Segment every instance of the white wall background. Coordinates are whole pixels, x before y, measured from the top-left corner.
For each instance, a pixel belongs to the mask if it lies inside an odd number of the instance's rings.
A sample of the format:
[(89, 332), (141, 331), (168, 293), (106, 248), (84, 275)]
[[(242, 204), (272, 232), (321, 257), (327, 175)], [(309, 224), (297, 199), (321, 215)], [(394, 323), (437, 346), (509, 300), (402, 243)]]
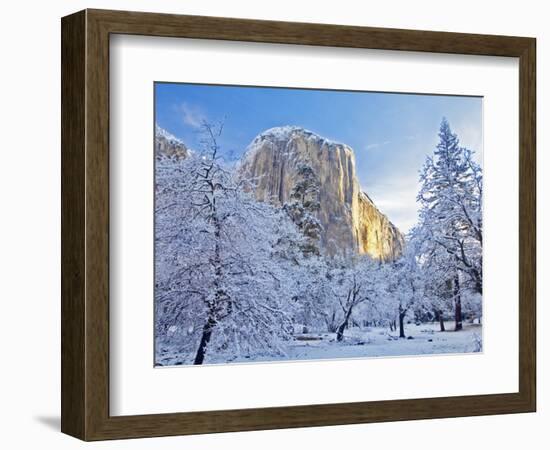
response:
[[(550, 146), (550, 133), (545, 126), (550, 121), (550, 88), (546, 81), (550, 76), (550, 32), (545, 2), (526, 0), (520, 2), (463, 0), (459, 2), (415, 1), (360, 2), (349, 0), (334, 2), (283, 0), (266, 2), (209, 0), (174, 1), (84, 0), (37, 2), (19, 0), (4, 3), (0, 19), (2, 60), (0, 74), (0, 110), (1, 150), (0, 177), (2, 212), (0, 224), (0, 297), (1, 304), (0, 333), (2, 368), (0, 375), (1, 446), (5, 448), (78, 448), (86, 445), (59, 432), (60, 329), (60, 17), (86, 7), (136, 10), (342, 24), (531, 36), (538, 37), (538, 142), (539, 318), (545, 317), (550, 311), (545, 301), (549, 296), (549, 284), (544, 275), (549, 269), (550, 242), (542, 230), (550, 228), (547, 195), (550, 177), (543, 177), (550, 169), (550, 156), (543, 150)], [(532, 414), (392, 423), (185, 437), (147, 439), (93, 444), (97, 448), (188, 448), (315, 448), (328, 449), (343, 446), (421, 449), (499, 448), (542, 448), (548, 442), (547, 425), (550, 419), (550, 391), (546, 383), (550, 357), (549, 334), (539, 319), (539, 351), (538, 356), (539, 412)]]

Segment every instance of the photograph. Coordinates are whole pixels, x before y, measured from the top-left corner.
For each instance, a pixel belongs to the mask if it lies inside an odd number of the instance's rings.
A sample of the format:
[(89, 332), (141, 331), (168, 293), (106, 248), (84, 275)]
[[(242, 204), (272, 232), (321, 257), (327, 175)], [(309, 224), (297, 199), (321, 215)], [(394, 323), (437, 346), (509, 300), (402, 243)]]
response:
[(156, 81), (154, 87), (154, 209), (154, 367), (302, 361), (476, 353), (483, 351), (483, 96), (339, 90), (286, 87), (219, 85)]

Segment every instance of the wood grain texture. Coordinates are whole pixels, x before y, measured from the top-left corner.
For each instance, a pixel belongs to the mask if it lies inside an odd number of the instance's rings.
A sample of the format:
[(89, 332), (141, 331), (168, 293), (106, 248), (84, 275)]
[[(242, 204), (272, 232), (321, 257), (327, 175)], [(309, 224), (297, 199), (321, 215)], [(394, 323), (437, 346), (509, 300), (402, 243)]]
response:
[[(86, 10), (62, 19), (62, 342), (62, 430), (66, 433), (87, 440), (128, 438), (359, 423), (535, 411), (536, 402), (535, 261), (536, 250), (535, 207), (536, 134), (535, 115), (535, 39), (528, 38), (341, 26), (96, 10)], [(505, 394), (317, 405), (237, 410), (113, 417), (109, 414), (109, 36), (113, 33), (290, 44), (518, 57), (520, 62), (520, 203), (519, 208), (520, 230), (520, 315), (519, 392)]]
[(61, 171), (61, 190), (62, 194), (61, 215), (62, 248), (61, 269), (62, 274), (61, 283), (62, 292), (61, 349), (62, 356), (61, 379), (62, 386), (61, 425), (62, 431), (82, 438), (85, 428), (84, 420), (85, 402), (85, 366), (84, 362), (85, 342), (84, 286), (85, 278), (85, 252), (84, 248), (85, 220), (84, 198), (85, 192), (85, 66), (85, 12), (80, 12), (63, 19), (61, 56), (62, 60), (62, 121), (61, 138), (62, 148)]
[(519, 144), (519, 266), (519, 361), (519, 375), (520, 392), (531, 405), (532, 410), (536, 410), (536, 42), (533, 38), (526, 47), (520, 58), (520, 67)]

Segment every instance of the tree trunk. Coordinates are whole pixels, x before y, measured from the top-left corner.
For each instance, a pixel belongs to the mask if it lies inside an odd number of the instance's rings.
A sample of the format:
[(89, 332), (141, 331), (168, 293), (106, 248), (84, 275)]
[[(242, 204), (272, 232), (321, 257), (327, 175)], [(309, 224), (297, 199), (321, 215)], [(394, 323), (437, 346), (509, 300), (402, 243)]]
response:
[(440, 331), (442, 332), (446, 331), (445, 328), (444, 320), (443, 315), (441, 311), (440, 310), (438, 315), (439, 317)]
[(454, 282), (454, 286), (455, 308), (455, 331), (459, 331), (463, 329), (462, 322), (462, 314), (461, 301), (460, 290), (459, 279), (458, 275), (455, 275)]
[(347, 320), (344, 322), (338, 327), (336, 337), (337, 341), (339, 342), (343, 340), (344, 331), (346, 327), (347, 323)]
[(217, 323), (215, 310), (220, 309), (223, 303), (226, 307), (226, 314), (229, 315), (232, 311), (232, 304), (224, 290), (220, 288), (221, 283), (223, 276), (221, 252), (221, 224), (217, 214), (214, 192), (213, 188), (212, 195), (212, 221), (214, 225), (214, 256), (213, 261), (215, 277), (214, 282), (215, 295), (213, 304), (207, 304), (207, 312), (208, 316), (207, 321), (204, 325), (200, 343), (194, 361), (193, 365), (199, 365), (203, 364), (208, 345), (212, 335), (213, 330)]
[(476, 282), (476, 291), (481, 295), (483, 294), (483, 290), (482, 281), (480, 280)]
[[(351, 316), (353, 307), (355, 304), (355, 300), (357, 293), (358, 292), (353, 291), (348, 294), (348, 299), (349, 307), (347, 311), (345, 312), (343, 321), (337, 330), (337, 341), (342, 341), (344, 336), (344, 331), (348, 326), (349, 320)], [(353, 297), (350, 304), (350, 296), (353, 295)]]
[(332, 313), (329, 317), (325, 317), (325, 319), (327, 327), (327, 331), (331, 333), (335, 333), (337, 329), (336, 322), (336, 315), (335, 311), (332, 311)]
[(405, 338), (404, 323), (405, 314), (404, 312), (400, 312), (399, 315), (399, 337), (401, 338)]
[(210, 341), (212, 334), (212, 332), (216, 324), (216, 322), (213, 318), (209, 318), (206, 324), (204, 325), (201, 339), (193, 365), (199, 365), (203, 364), (204, 359), (206, 352), (207, 347)]
[(445, 328), (443, 311), (437, 308), (434, 310), (435, 318), (439, 323), (440, 327), (440, 331), (442, 332), (446, 331)]

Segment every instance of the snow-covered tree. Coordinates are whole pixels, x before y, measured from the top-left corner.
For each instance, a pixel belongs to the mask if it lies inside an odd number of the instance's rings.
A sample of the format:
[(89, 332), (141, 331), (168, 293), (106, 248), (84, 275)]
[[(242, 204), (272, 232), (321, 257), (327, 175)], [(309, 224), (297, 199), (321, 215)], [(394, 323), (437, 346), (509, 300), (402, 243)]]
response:
[(482, 177), (481, 168), (473, 159), (471, 151), (459, 145), (458, 136), (453, 133), (447, 120), (443, 118), (439, 133), (440, 140), (432, 157), (427, 158), (420, 177), (421, 187), (418, 197), (420, 204), (420, 225), (428, 240), (441, 247), (454, 259), (457, 269), (463, 274), (468, 286), (482, 294)]
[(420, 245), (423, 262), (433, 266), (436, 260), (438, 265), (443, 265), (447, 277), (445, 281), (451, 291), (454, 302), (456, 329), (462, 329), (461, 293), (467, 289), (482, 294), (482, 178), (481, 167), (473, 160), (472, 151), (460, 146), (458, 136), (453, 133), (447, 120), (443, 118), (439, 133), (439, 141), (433, 155), (427, 158), (420, 175), (421, 186), (417, 199), (420, 204), (419, 223), (415, 230), (415, 239)]
[(330, 308), (330, 303), (333, 299), (332, 294), (329, 266), (324, 258), (313, 255), (295, 258), (296, 264), (293, 269), (294, 277), (296, 281), (296, 297), (294, 298), (296, 314), (295, 315), (295, 321), (297, 325), (302, 325), (302, 332), (308, 332), (313, 329), (318, 330), (326, 325), (327, 313), (327, 309)]
[(395, 316), (399, 327), (399, 338), (405, 338), (405, 321), (408, 316), (412, 314), (414, 307), (420, 309), (424, 300), (425, 278), (425, 274), (420, 265), (418, 260), (417, 249), (414, 242), (409, 240), (405, 248), (405, 252), (398, 260), (388, 263), (382, 268), (386, 294), (386, 303), (389, 304), (389, 308), (395, 312)]
[(439, 323), (440, 331), (446, 331), (445, 326), (445, 320), (450, 317), (455, 311), (453, 292), (450, 285), (454, 275), (454, 269), (451, 269), (453, 273), (449, 275), (448, 255), (440, 253), (439, 255), (435, 254), (431, 258), (427, 259), (422, 268), (425, 275), (424, 293), (425, 302), (428, 310), (432, 310), (434, 317)]
[(291, 190), (289, 201), (282, 206), (286, 210), (292, 220), (302, 232), (305, 238), (302, 245), (303, 254), (307, 256), (312, 255), (319, 256), (320, 252), (319, 247), (322, 229), (322, 225), (315, 215), (320, 208), (319, 196), (320, 188), (318, 179), (313, 169), (308, 164), (302, 163), (297, 170), (297, 178), (298, 180)]
[(218, 140), (222, 127), (215, 127), (205, 123), (203, 127), (205, 135), (203, 151), (184, 160), (164, 158), (157, 161), (156, 198), (156, 273), (157, 335), (159, 344), (171, 332), (172, 342), (177, 340), (174, 334), (179, 332), (182, 354), (193, 355), (193, 364), (202, 364), (212, 347), (216, 353), (237, 357), (255, 352), (275, 353), (284, 351), (281, 345), (292, 334), (292, 315), (289, 298), (293, 295), (295, 281), (292, 275), (292, 263), (287, 253), (291, 251), (289, 242), (300, 240), (300, 235), (286, 214), (266, 203), (257, 202), (242, 186), (242, 182), (222, 166), (218, 158), (219, 149)]
[(335, 329), (337, 341), (342, 341), (344, 337), (344, 333), (350, 324), (353, 313), (358, 310), (358, 307), (367, 303), (374, 304), (380, 294), (380, 280), (378, 277), (380, 273), (379, 268), (381, 263), (372, 259), (367, 256), (362, 256), (355, 260), (341, 261), (339, 266), (332, 270), (332, 280), (333, 286), (332, 290), (334, 298), (337, 302), (336, 307), (336, 311), (340, 309), (337, 316), (337, 325)]

